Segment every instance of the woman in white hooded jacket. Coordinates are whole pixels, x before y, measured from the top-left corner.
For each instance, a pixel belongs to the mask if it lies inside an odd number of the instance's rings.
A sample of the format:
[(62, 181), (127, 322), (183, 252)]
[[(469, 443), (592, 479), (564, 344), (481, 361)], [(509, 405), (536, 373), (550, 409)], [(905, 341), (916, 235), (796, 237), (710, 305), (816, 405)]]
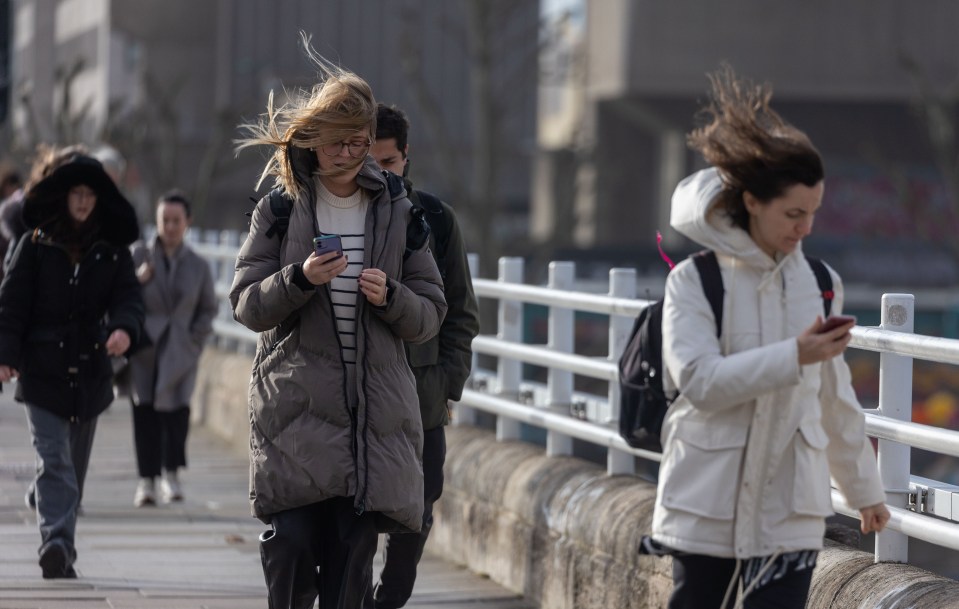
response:
[[(677, 265), (667, 279), (662, 332), (666, 382), (681, 391), (667, 414), (662, 433), (664, 448), (652, 536), (659, 549), (674, 556), (674, 590), (669, 609), (732, 607), (738, 581), (742, 580), (744, 608), (804, 607), (830, 507), (830, 473), (851, 506), (861, 511), (863, 532), (881, 530), (889, 517), (872, 447), (864, 432), (864, 417), (851, 385), (849, 370), (841, 355), (849, 341), (853, 321), (823, 332), (823, 296), (800, 245), (810, 232), (823, 195), (823, 162), (808, 138), (769, 109), (769, 88), (747, 86), (726, 69), (711, 77), (713, 100), (707, 110), (712, 122), (690, 134), (689, 143), (713, 166), (688, 177), (678, 186), (672, 200), (671, 226), (716, 254), (725, 288), (721, 337), (692, 260)], [(834, 288), (833, 315), (842, 312), (841, 278), (830, 268)]]

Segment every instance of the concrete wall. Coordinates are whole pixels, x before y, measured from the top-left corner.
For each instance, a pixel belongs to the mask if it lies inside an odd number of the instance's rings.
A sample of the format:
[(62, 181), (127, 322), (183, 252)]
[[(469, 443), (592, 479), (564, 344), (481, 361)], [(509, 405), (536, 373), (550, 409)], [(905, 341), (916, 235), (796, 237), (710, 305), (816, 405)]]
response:
[(692, 0), (615, 2), (587, 2), (590, 49), (590, 92), (598, 97), (629, 95), (703, 95), (705, 72), (715, 69), (721, 60), (729, 61), (740, 73), (775, 83), (778, 97), (909, 101), (916, 88), (903, 65), (904, 57), (914, 61), (934, 84), (953, 83), (959, 62), (959, 43), (954, 34), (959, 5), (949, 0), (933, 0), (917, 5), (890, 0), (849, 0), (842, 2), (769, 3), (764, 0), (728, 0), (719, 4)]
[[(638, 556), (636, 550), (640, 537), (649, 531), (655, 487), (632, 476), (608, 476), (596, 465), (573, 458), (547, 458), (539, 447), (519, 442), (498, 443), (491, 432), (474, 428), (448, 428), (445, 492), (437, 507), (429, 548), (432, 552), (490, 578), (549, 609), (664, 609), (671, 589), (671, 560)], [(959, 583), (907, 565), (873, 563), (872, 555), (827, 541), (827, 548), (821, 553), (807, 607), (814, 609), (896, 609), (915, 608), (959, 609)], [(251, 358), (209, 349), (203, 354), (195, 399), (201, 420), (245, 453), (247, 442), (247, 391)]]

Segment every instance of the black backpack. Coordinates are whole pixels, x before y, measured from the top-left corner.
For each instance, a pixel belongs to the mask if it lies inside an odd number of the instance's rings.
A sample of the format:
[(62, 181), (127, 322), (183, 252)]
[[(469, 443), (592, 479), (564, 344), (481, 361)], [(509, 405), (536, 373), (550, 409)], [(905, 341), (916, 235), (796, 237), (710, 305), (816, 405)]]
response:
[[(620, 409), (619, 434), (631, 447), (662, 452), (660, 433), (667, 409), (676, 396), (667, 396), (663, 388), (662, 343), (661, 332), (663, 301), (659, 300), (646, 307), (640, 312), (619, 362)], [(703, 290), (716, 321), (717, 337), (721, 336), (722, 328), (724, 288), (717, 258), (713, 251), (705, 250), (691, 256), (697, 268)], [(806, 256), (807, 261), (814, 273), (822, 296), (825, 316), (829, 317), (833, 297), (832, 278), (822, 260)]]

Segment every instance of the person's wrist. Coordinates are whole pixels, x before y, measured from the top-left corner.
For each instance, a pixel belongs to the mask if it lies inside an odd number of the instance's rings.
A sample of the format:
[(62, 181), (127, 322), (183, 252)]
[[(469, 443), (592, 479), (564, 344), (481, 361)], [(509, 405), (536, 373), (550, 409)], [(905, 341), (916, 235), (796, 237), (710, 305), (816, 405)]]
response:
[(392, 284), (388, 280), (386, 286), (387, 288), (383, 300), (380, 304), (374, 304), (373, 306), (381, 309), (386, 308), (390, 301), (393, 292), (393, 288)]
[(292, 280), (295, 285), (304, 291), (315, 289), (316, 286), (307, 278), (304, 272), (302, 263), (298, 263), (294, 267)]

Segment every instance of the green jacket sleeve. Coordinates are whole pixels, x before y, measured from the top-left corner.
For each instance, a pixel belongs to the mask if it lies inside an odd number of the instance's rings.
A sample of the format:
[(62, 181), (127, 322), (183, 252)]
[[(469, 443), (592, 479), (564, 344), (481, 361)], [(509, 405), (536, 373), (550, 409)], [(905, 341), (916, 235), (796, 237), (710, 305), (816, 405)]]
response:
[(445, 269), (441, 269), (444, 277), (445, 293), (448, 309), (439, 333), (439, 360), (448, 378), (448, 392), (447, 399), (456, 401), (461, 398), (463, 389), (471, 370), (472, 360), (472, 340), (479, 332), (479, 313), (468, 262), (465, 242), (454, 212), (447, 204), (442, 203), (449, 225), (449, 235), (446, 254), (439, 257), (444, 260)]

